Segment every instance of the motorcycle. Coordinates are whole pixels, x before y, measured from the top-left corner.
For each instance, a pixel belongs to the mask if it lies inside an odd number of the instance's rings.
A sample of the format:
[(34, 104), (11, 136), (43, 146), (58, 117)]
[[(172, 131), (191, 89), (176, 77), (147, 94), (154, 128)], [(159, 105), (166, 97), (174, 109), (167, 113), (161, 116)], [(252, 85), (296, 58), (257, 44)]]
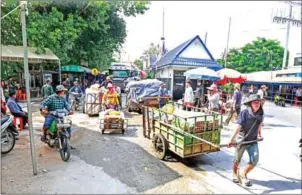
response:
[(68, 129), (71, 128), (72, 121), (64, 118), (68, 115), (68, 112), (64, 110), (58, 110), (56, 111), (51, 111), (48, 113), (55, 117), (55, 119), (48, 130), (46, 135), (48, 140), (47, 143), (49, 147), (53, 148), (55, 147), (59, 149), (60, 155), (62, 160), (66, 162), (69, 160), (70, 156), (70, 152), (71, 148), (69, 140), (70, 136), (68, 130)]
[(1, 154), (6, 154), (8, 153), (14, 148), (15, 144), (16, 136), (20, 135), (19, 134), (15, 128), (15, 127), (13, 124), (13, 116), (8, 115), (4, 115), (1, 119)]
[(283, 107), (285, 107), (285, 101), (284, 97), (283, 97), (278, 94), (275, 96), (274, 97), (274, 101), (275, 105)]
[(71, 92), (69, 96), (70, 101), (69, 101), (71, 105), (72, 110), (77, 111), (81, 110), (82, 108), (83, 110), (83, 103), (82, 98), (83, 100), (82, 96), (83, 97), (81, 93), (79, 93)]

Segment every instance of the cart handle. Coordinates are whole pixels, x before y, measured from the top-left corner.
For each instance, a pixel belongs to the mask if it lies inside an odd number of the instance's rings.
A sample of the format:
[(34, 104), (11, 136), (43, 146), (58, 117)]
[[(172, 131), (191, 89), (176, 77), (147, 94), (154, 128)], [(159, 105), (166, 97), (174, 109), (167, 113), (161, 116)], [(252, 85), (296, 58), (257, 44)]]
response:
[(221, 147), (218, 145), (216, 145), (206, 140), (194, 135), (195, 134), (191, 134), (180, 129), (169, 124), (165, 123), (161, 121), (159, 121), (160, 123), (169, 127), (173, 130), (181, 134), (185, 134), (183, 135), (187, 136), (191, 138), (194, 138), (198, 140), (208, 144), (211, 145), (211, 146), (219, 149)]
[[(232, 146), (236, 147), (237, 146), (245, 144), (257, 143), (258, 142), (263, 141), (263, 137), (261, 137), (256, 140), (242, 142), (236, 143), (232, 143)], [(224, 144), (220, 145), (220, 147), (226, 147), (229, 145), (227, 144)]]

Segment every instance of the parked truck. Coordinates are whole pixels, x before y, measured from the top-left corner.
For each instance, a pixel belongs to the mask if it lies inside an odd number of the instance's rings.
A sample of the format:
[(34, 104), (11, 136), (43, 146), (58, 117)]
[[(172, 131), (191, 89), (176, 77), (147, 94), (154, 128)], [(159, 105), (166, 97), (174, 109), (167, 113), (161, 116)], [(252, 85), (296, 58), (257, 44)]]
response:
[(111, 75), (112, 79), (112, 83), (120, 87), (123, 92), (125, 88), (125, 87), (130, 80), (139, 80), (140, 78), (139, 73), (139, 69), (135, 66), (129, 63), (117, 62), (113, 62), (115, 63), (111, 63), (111, 65), (109, 68), (109, 75)]

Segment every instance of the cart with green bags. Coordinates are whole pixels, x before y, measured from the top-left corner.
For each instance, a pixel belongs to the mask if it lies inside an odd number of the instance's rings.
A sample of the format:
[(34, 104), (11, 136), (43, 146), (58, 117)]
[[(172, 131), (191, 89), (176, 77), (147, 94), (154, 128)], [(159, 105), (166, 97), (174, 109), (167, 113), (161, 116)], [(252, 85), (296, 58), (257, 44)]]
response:
[(144, 136), (147, 138), (152, 139), (154, 149), (155, 149), (157, 157), (162, 160), (167, 156), (169, 151), (174, 153), (183, 158), (191, 157), (214, 152), (220, 151), (220, 138), (222, 126), (222, 115), (218, 113), (206, 113), (199, 110), (193, 111), (184, 111), (178, 108), (176, 104), (172, 106), (176, 109), (172, 113), (171, 109), (168, 113), (165, 109), (158, 109), (147, 107), (143, 107), (143, 126)]

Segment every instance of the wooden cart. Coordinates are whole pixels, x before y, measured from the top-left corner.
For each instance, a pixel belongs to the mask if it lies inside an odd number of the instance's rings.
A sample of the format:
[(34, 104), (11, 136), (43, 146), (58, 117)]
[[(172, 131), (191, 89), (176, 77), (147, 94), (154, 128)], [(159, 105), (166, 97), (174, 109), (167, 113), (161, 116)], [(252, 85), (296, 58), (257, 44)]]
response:
[(100, 128), (103, 135), (105, 132), (106, 131), (111, 131), (109, 132), (116, 131), (121, 131), (121, 132), (123, 135), (128, 126), (128, 119), (125, 118), (123, 113), (121, 111), (121, 115), (101, 115), (100, 113)]
[[(170, 151), (174, 153), (183, 158), (195, 156), (208, 153), (220, 151), (220, 137), (222, 126), (222, 115), (218, 113), (214, 113), (206, 114), (204, 113), (199, 116), (189, 117), (182, 117), (174, 115), (170, 115), (160, 110), (148, 107), (143, 107), (143, 132), (145, 137), (151, 139), (158, 158), (162, 160), (167, 156), (167, 152)], [(182, 121), (184, 126), (177, 124), (177, 121)], [(193, 121), (193, 125), (189, 125), (188, 121)]]
[(103, 93), (85, 93), (84, 103), (84, 107), (83, 111), (84, 113), (90, 115), (88, 116), (98, 115), (101, 110), (102, 112), (102, 101)]

